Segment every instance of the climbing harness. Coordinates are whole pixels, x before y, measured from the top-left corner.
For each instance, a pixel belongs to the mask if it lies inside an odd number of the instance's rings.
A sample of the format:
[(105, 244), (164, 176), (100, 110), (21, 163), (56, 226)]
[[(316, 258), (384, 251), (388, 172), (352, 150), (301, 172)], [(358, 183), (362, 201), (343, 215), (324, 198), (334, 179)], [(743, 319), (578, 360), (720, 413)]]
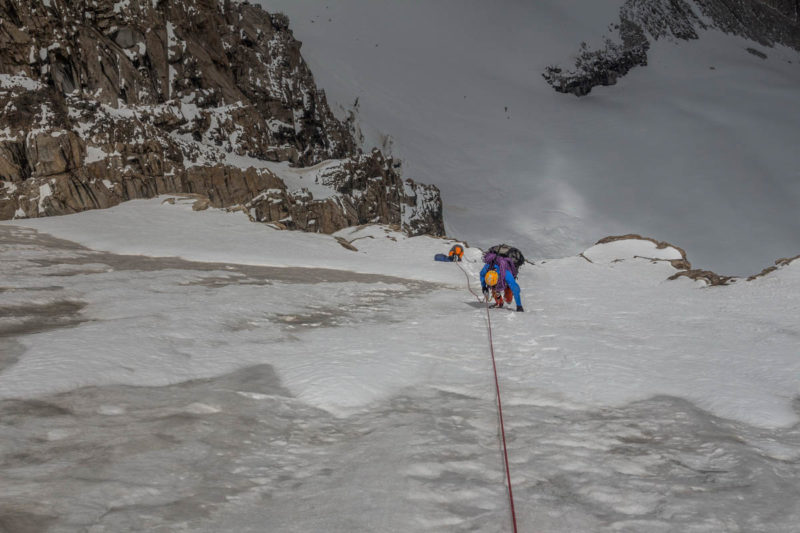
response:
[(471, 288), (469, 275), (459, 263), (455, 263), (464, 274), (467, 280), (467, 287), (469, 291), (479, 302), (483, 301), (485, 303), (488, 337), (495, 383), (498, 411), (503, 449), (504, 461), (511, 515), (513, 532), (517, 533), (517, 526), (512, 487), (507, 447), (505, 434), (501, 399), (498, 376), (493, 344), (491, 321), (488, 299), (481, 299)]

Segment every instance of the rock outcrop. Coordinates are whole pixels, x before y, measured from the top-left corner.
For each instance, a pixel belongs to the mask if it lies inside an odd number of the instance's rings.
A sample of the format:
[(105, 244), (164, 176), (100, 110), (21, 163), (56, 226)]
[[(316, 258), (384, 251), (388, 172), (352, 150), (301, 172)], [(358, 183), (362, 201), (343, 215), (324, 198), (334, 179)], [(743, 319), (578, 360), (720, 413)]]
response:
[[(66, 0), (0, 0), (0, 199), (0, 219), (67, 214), (165, 193), (183, 192), (204, 195), (213, 207), (243, 207), (256, 220), (296, 229), (332, 232), (349, 225), (376, 222), (401, 225), (409, 234), (444, 233), (438, 189), (400, 178), (398, 164), (379, 153), (363, 154), (352, 136), (352, 125), (336, 120), (300, 53), (301, 43), (294, 39), (285, 15), (265, 13), (260, 7), (233, 0), (97, 0), (89, 3)], [(324, 198), (316, 198), (306, 189), (288, 186), (281, 172), (326, 163), (329, 175), (317, 175), (315, 184), (330, 187)]]
[(780, 269), (788, 266), (796, 261), (800, 264), (800, 255), (789, 258), (781, 258), (775, 261), (773, 265), (768, 267), (764, 269), (759, 273), (751, 276), (747, 278), (748, 281), (752, 281), (761, 277), (767, 276), (767, 275)]
[(621, 44), (616, 43), (609, 38), (605, 38), (603, 48), (596, 50), (589, 49), (586, 43), (582, 43), (575, 62), (575, 70), (567, 71), (557, 66), (548, 66), (542, 76), (558, 92), (575, 94), (577, 96), (583, 96), (589, 93), (593, 87), (600, 85), (606, 86), (615, 84), (618, 78), (624, 76), (634, 67), (647, 65), (647, 54), (650, 44), (640, 26), (623, 17), (618, 27)]
[(697, 281), (702, 281), (708, 286), (720, 286), (727, 285), (738, 280), (736, 277), (719, 275), (712, 271), (699, 269), (692, 269), (679, 272), (669, 277), (668, 280), (675, 280), (684, 277)]
[[(631, 255), (635, 259), (644, 259), (655, 263), (662, 262), (667, 262), (678, 271), (667, 278), (669, 280), (676, 280), (684, 278), (702, 282), (707, 286), (725, 286), (742, 281), (742, 277), (721, 275), (709, 270), (693, 269), (684, 249), (666, 242), (635, 234), (628, 234), (616, 236), (609, 236), (600, 240), (590, 249), (578, 255), (590, 263), (595, 263), (591, 256), (598, 255), (607, 262), (609, 262), (608, 253), (596, 252), (597, 245), (606, 245), (623, 241), (647, 241), (655, 245), (655, 250), (669, 250), (673, 256), (677, 254), (680, 258), (660, 257), (651, 257), (650, 252), (646, 255)], [(776, 260), (774, 265), (764, 269), (758, 274), (748, 277), (745, 281), (751, 281), (763, 277), (788, 266), (796, 262), (800, 265), (800, 255), (789, 258), (783, 258)], [(623, 261), (626, 257), (617, 255), (611, 262)], [(631, 253), (629, 249), (623, 249), (621, 253)]]
[[(617, 236), (609, 236), (599, 240), (594, 244), (599, 245), (613, 242), (629, 240), (642, 240), (652, 242), (658, 250), (662, 250), (670, 248), (674, 249), (681, 255), (681, 259), (672, 259), (664, 260), (670, 262), (671, 266), (678, 270), (691, 270), (691, 264), (684, 249), (664, 241), (659, 241), (649, 237), (644, 237), (638, 234), (628, 234)], [(646, 259), (661, 261), (663, 259), (657, 259), (646, 257)]]
[[(742, 280), (742, 278), (735, 276), (730, 276), (720, 275), (710, 270), (692, 269), (690, 268), (677, 273), (667, 279), (674, 280), (684, 277), (697, 281), (703, 281), (708, 286), (722, 286), (731, 284)], [(773, 266), (767, 267), (757, 274), (747, 277), (745, 281), (753, 281), (757, 279), (765, 277), (783, 268), (787, 267), (796, 261), (800, 263), (800, 255), (790, 258), (781, 258), (775, 261)]]
[[(633, 67), (647, 65), (647, 54), (651, 40), (665, 39), (698, 40), (703, 30), (714, 29), (744, 37), (767, 47), (779, 44), (800, 50), (800, 4), (794, 0), (627, 0), (620, 9), (618, 23), (612, 24), (611, 31), (616, 33), (614, 39), (606, 38), (601, 48), (592, 50), (583, 42), (572, 70), (555, 65), (547, 67), (542, 75), (556, 91), (583, 96), (599, 85), (613, 85)], [(762, 52), (750, 49), (763, 56)]]

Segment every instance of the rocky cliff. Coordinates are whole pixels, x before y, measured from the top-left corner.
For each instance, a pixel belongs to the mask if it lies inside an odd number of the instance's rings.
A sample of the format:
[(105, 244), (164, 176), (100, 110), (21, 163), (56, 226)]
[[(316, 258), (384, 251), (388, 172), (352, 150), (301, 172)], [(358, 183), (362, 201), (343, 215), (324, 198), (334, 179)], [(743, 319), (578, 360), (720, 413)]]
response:
[(300, 53), (301, 44), (292, 36), (286, 16), (264, 12), (260, 7), (233, 0), (0, 0), (0, 187), (0, 219), (66, 214), (164, 193), (185, 192), (206, 196), (213, 207), (244, 208), (254, 220), (310, 231), (333, 232), (345, 226), (373, 222), (400, 225), (408, 234), (444, 233), (438, 189), (400, 178), (398, 164), (377, 151), (363, 154), (352, 137), (350, 125), (336, 120)]
[[(583, 43), (576, 57), (574, 68), (568, 69), (553, 65), (546, 68), (543, 77), (556, 91), (583, 96), (599, 85), (612, 85), (632, 68), (647, 65), (647, 54), (652, 40), (665, 39), (691, 40), (700, 38), (703, 31), (713, 29), (744, 37), (766, 47), (771, 47), (780, 44), (800, 50), (800, 0), (627, 0), (620, 9), (618, 21), (609, 27), (614, 36), (606, 38), (602, 47), (592, 50)], [(766, 57), (762, 52), (748, 48), (749, 52)]]

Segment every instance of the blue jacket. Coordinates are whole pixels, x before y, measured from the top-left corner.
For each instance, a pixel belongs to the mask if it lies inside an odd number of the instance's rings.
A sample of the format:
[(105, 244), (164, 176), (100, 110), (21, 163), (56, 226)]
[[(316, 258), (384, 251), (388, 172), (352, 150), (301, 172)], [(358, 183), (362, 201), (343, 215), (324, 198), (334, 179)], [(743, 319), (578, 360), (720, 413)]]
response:
[[(507, 270), (505, 277), (505, 282), (512, 292), (517, 306), (522, 306), (521, 301), (520, 288), (513, 276), (511, 272)], [(482, 290), (488, 290), (485, 281), (485, 274), (491, 269), (491, 265), (487, 262), (484, 266), (480, 274), (480, 278)]]

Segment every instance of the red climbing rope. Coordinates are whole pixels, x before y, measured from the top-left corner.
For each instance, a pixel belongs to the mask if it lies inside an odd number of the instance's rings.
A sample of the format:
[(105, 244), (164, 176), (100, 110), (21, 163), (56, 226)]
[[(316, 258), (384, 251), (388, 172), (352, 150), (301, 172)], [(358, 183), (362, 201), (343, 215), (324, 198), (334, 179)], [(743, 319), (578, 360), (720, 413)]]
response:
[(492, 332), (488, 300), (486, 302), (486, 309), (488, 328), (489, 343), (495, 380), (498, 409), (503, 448), (505, 466), (507, 483), (513, 529), (514, 533), (517, 533), (517, 527), (509, 464), (503, 417), (501, 398), (494, 351), (493, 345)]
[[(496, 394), (503, 450), (505, 468), (512, 523), (514, 533), (517, 533), (517, 526), (511, 479), (509, 461), (504, 426), (501, 397), (494, 350), (493, 344), (492, 331), (489, 307), (489, 300), (485, 299), (485, 306), (486, 312), (488, 337), (496, 389)], [(467, 279), (467, 288), (480, 302), (480, 298), (471, 289), (468, 273), (457, 261), (456, 264), (464, 273)]]

